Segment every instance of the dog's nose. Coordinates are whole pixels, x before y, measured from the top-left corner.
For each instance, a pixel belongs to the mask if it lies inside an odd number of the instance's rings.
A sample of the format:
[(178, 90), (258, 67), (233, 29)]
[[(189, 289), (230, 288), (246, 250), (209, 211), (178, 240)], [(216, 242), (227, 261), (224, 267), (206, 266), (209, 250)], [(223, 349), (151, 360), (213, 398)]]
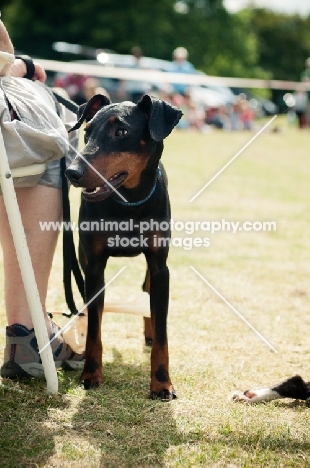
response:
[(82, 168), (73, 167), (69, 167), (65, 172), (65, 174), (68, 178), (73, 184), (78, 184), (79, 182), (82, 178), (84, 174), (84, 172)]

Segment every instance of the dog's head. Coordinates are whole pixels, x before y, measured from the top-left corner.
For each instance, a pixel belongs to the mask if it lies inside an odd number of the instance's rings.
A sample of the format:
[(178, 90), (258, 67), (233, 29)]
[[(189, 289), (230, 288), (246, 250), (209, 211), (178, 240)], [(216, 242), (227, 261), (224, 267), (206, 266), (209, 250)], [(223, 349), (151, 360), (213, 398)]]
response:
[(137, 187), (140, 181), (141, 173), (148, 167), (152, 167), (156, 170), (163, 148), (163, 141), (171, 132), (182, 116), (182, 112), (173, 106), (159, 99), (146, 95), (136, 104), (127, 101), (113, 105), (105, 95), (94, 95), (87, 103), (80, 106), (78, 114), (78, 121), (71, 131), (77, 129), (86, 121), (85, 130), (85, 147), (68, 168), (66, 174), (72, 184), (83, 188), (83, 197), (88, 201), (100, 201), (106, 198), (116, 189), (122, 186), (128, 189)]

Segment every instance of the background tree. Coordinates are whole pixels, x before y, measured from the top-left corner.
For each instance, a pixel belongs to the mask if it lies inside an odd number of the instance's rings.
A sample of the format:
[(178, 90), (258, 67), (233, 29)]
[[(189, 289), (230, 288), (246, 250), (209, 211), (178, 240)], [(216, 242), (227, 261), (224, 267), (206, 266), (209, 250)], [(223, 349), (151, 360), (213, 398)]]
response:
[(310, 17), (304, 18), (298, 15), (287, 15), (276, 13), (266, 9), (254, 9), (249, 12), (251, 17), (250, 26), (258, 41), (258, 61), (261, 66), (271, 74), (274, 79), (285, 80), (299, 80), (301, 71), (305, 68), (305, 59), (310, 55)]
[[(2, 10), (2, 17), (10, 33), (15, 47), (35, 56), (40, 56), (46, 58), (59, 58), (59, 54), (52, 50), (52, 43), (56, 41), (62, 41), (94, 47), (111, 49), (119, 53), (128, 53), (133, 45), (140, 45), (146, 55), (151, 55), (155, 57), (171, 57), (171, 45), (175, 31), (174, 26), (174, 2), (170, 0), (133, 0), (125, 2), (116, 2), (112, 0), (90, 0), (86, 2), (79, 0), (67, 0), (61, 4), (61, 9), (57, 2), (48, 2), (40, 0), (11, 0)], [(62, 60), (69, 58), (62, 56)]]
[(195, 6), (191, 8), (187, 15), (180, 17), (177, 25), (180, 32), (180, 36), (186, 40), (186, 46), (189, 50), (191, 59), (196, 66), (203, 71), (209, 74), (215, 75), (237, 77), (258, 77), (265, 78), (269, 75), (261, 68), (257, 65), (258, 54), (257, 47), (258, 47), (256, 35), (251, 32), (250, 25), (251, 17), (246, 11), (236, 15), (231, 14), (223, 7), (222, 2), (215, 1), (212, 9), (206, 4), (209, 2), (200, 2)]
[(1, 0), (2, 17), (9, 31), (16, 49), (34, 56), (53, 59), (70, 60), (80, 58), (72, 55), (61, 55), (52, 49), (53, 42), (61, 41), (99, 48), (111, 49), (118, 53), (128, 53), (133, 46), (141, 46), (144, 55), (171, 60), (173, 48), (184, 45), (189, 51), (189, 58), (196, 68), (209, 74), (238, 77), (253, 77), (298, 80), (306, 58), (310, 55), (310, 18), (303, 18), (297, 15), (285, 15), (276, 13), (266, 9), (246, 9), (235, 14), (229, 13), (223, 5), (223, 0), (134, 0), (119, 2), (112, 0), (67, 0), (61, 4), (40, 0)]
[[(141, 45), (145, 55), (171, 60), (173, 49), (180, 45), (187, 47), (190, 54), (190, 59), (196, 67), (208, 73), (236, 76), (244, 75), (255, 76), (256, 44), (254, 36), (248, 34), (246, 19), (230, 15), (223, 6), (222, 0), (185, 0), (176, 2), (172, 0), (132, 0), (128, 2), (116, 2), (112, 0), (92, 0), (87, 2), (79, 0), (66, 0), (60, 9), (57, 3), (38, 0), (13, 0), (4, 3), (3, 16), (16, 48), (35, 56), (50, 58), (60, 58), (52, 48), (52, 42), (61, 41), (81, 44), (98, 48), (108, 48), (120, 53), (128, 53), (133, 45)], [(70, 58), (62, 56), (62, 60)]]
[[(251, 18), (250, 25), (251, 29), (257, 38), (258, 48), (258, 63), (260, 67), (267, 71), (272, 78), (282, 80), (299, 81), (301, 72), (305, 67), (305, 59), (310, 56), (310, 16), (306, 18), (296, 15), (289, 15), (281, 14), (265, 9), (254, 9), (248, 12)], [(283, 107), (283, 94), (287, 91), (273, 90), (271, 97), (274, 102)]]

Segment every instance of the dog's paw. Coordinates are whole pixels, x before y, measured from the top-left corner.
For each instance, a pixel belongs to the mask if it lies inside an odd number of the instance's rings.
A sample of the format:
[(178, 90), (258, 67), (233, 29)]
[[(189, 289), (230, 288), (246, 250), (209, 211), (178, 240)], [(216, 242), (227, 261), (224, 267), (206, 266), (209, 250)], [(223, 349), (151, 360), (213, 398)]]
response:
[(93, 382), (93, 381), (89, 379), (84, 379), (86, 380), (81, 380), (81, 385), (83, 386), (85, 390), (88, 390), (99, 387), (101, 383), (102, 382)]
[(255, 401), (251, 401), (251, 397), (246, 395), (248, 392), (235, 391), (228, 397), (229, 401), (234, 402), (252, 403)]
[(259, 403), (263, 403), (282, 398), (282, 396), (276, 391), (270, 388), (263, 388), (259, 389), (253, 390), (248, 390), (244, 392), (235, 392), (229, 397), (230, 401), (237, 402), (245, 402), (250, 404)]
[(150, 393), (150, 398), (153, 400), (158, 400), (158, 399), (164, 402), (172, 401), (173, 399), (177, 399), (177, 396), (175, 391), (173, 387), (171, 393), (169, 390), (165, 389), (164, 389), (157, 393), (158, 392), (152, 391)]
[(81, 375), (80, 380), (81, 384), (84, 388), (85, 390), (89, 390), (97, 387), (101, 384), (103, 379), (102, 372), (103, 371), (99, 370), (98, 368), (96, 372), (88, 372), (84, 370)]

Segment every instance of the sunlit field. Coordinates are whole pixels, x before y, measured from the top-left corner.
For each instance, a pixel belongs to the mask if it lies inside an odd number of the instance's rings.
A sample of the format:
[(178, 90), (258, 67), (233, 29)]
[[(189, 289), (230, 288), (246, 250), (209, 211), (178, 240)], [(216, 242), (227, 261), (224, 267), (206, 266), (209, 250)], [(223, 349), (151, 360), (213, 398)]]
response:
[[(102, 327), (104, 348), (104, 383), (100, 388), (86, 392), (79, 386), (79, 373), (58, 373), (60, 390), (58, 396), (47, 396), (45, 382), (30, 380), (13, 382), (2, 379), (0, 403), (0, 465), (7, 467), (145, 467), (167, 468), (184, 467), (310, 467), (310, 437), (309, 408), (305, 402), (289, 400), (251, 406), (227, 401), (232, 391), (273, 384), (296, 373), (310, 381), (310, 211), (309, 207), (310, 153), (310, 132), (289, 127), (284, 117), (279, 118), (193, 201), (189, 201), (253, 136), (256, 132), (211, 131), (207, 133), (175, 131), (166, 141), (163, 159), (169, 179), (173, 221), (209, 221), (256, 222), (273, 221), (276, 231), (246, 230), (209, 232), (201, 229), (189, 234), (182, 230), (173, 232), (173, 238), (188, 238), (175, 240), (170, 252), (171, 299), (168, 323), (171, 377), (179, 398), (169, 403), (148, 400), (150, 350), (144, 346), (143, 319), (135, 315), (105, 314)], [(144, 258), (111, 259), (106, 274), (107, 281), (125, 265), (126, 269), (108, 288), (107, 297), (123, 302), (140, 293), (145, 270)], [(54, 262), (47, 302), (48, 311), (66, 310), (62, 281), (62, 252), (60, 239)], [(1, 361), (3, 353), (5, 326), (3, 287), (0, 296), (2, 311), (0, 325)], [(71, 189), (72, 217), (76, 221), (79, 205), (79, 189)], [(224, 302), (223, 297), (264, 337), (265, 342)], [(191, 247), (194, 238), (208, 238), (208, 246)], [(1, 267), (0, 280), (3, 286), (3, 272)], [(82, 305), (76, 291), (77, 305)]]

